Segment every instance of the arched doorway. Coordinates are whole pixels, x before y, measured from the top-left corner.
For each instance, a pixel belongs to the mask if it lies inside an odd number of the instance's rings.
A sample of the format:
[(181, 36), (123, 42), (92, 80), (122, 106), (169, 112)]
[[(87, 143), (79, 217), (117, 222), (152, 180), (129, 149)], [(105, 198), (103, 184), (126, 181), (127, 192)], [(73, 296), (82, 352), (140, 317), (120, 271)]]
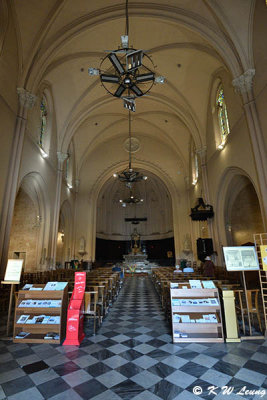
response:
[(8, 254), (8, 258), (25, 258), (24, 269), (27, 272), (46, 269), (50, 266), (49, 249), (50, 211), (49, 200), (44, 189), (44, 182), (38, 173), (28, 173), (22, 180), (17, 195), (13, 215)]
[(253, 235), (256, 233), (260, 233), (264, 231), (263, 223), (258, 196), (252, 183), (248, 177), (241, 175), (236, 175), (229, 184), (225, 206), (225, 223), (227, 242), (228, 245), (238, 246), (249, 242), (253, 242)]
[(27, 272), (35, 271), (38, 261), (37, 257), (38, 245), (38, 239), (40, 227), (40, 217), (33, 201), (23, 188), (20, 188), (17, 195), (16, 200), (12, 224), (8, 257), (11, 258), (24, 258), (24, 271)]

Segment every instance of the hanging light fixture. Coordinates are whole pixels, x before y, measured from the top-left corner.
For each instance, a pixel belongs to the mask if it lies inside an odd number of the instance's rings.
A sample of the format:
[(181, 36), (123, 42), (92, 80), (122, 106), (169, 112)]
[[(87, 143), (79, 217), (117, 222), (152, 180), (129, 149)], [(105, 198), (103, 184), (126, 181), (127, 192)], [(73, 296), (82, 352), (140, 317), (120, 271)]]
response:
[(131, 190), (133, 183), (139, 182), (143, 180), (147, 180), (147, 176), (138, 171), (135, 171), (132, 167), (132, 145), (131, 124), (131, 120), (130, 109), (128, 113), (129, 123), (128, 122), (129, 130), (129, 161), (128, 168), (127, 168), (121, 172), (115, 173), (113, 175), (114, 178), (118, 178), (121, 182), (125, 182), (127, 187)]
[[(132, 111), (135, 111), (135, 98), (147, 94), (155, 83), (164, 83), (164, 76), (155, 77), (154, 71), (155, 67), (151, 58), (142, 50), (138, 50), (129, 47), (129, 27), (128, 4), (128, 0), (126, 0), (126, 7), (125, 11), (126, 23), (126, 34), (121, 36), (121, 46), (116, 50), (108, 51), (108, 53), (101, 62), (99, 69), (90, 67), (88, 70), (89, 76), (94, 76), (99, 75), (102, 84), (108, 93), (118, 98), (122, 98), (124, 101), (124, 106)], [(129, 105), (129, 99), (131, 100)]]
[(129, 197), (124, 199), (120, 199), (119, 202), (123, 205), (121, 206), (126, 207), (127, 204), (138, 204), (143, 202), (144, 200), (144, 199), (136, 197), (137, 196), (133, 195), (132, 191), (130, 189), (130, 195)]

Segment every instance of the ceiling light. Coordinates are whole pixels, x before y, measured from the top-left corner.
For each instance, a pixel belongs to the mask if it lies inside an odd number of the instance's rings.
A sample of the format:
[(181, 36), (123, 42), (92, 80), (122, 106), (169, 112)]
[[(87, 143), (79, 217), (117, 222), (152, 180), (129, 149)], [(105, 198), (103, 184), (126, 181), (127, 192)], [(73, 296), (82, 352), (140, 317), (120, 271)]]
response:
[(128, 47), (129, 40), (128, 35), (123, 35), (121, 36), (121, 40), (122, 48), (123, 48), (127, 49)]
[(143, 180), (147, 180), (149, 178), (147, 176), (143, 176)]
[(125, 183), (127, 187), (131, 189), (133, 184), (133, 183), (140, 182), (141, 180), (145, 180), (148, 178), (145, 176), (141, 173), (142, 172), (136, 171), (132, 168), (132, 146), (131, 125), (131, 120), (130, 109), (128, 113), (129, 134), (129, 161), (128, 168), (118, 173), (114, 173), (112, 177), (117, 177), (120, 181)]
[[(154, 71), (155, 67), (151, 57), (142, 50), (138, 49), (130, 48), (129, 41), (129, 27), (128, 4), (128, 0), (125, 0), (126, 4), (126, 10), (125, 14), (126, 20), (126, 30), (124, 35), (121, 35), (121, 47), (115, 50), (109, 51), (100, 63), (99, 69), (93, 68), (89, 68), (89, 75), (100, 75), (101, 82), (106, 91), (112, 95), (119, 98), (123, 96), (124, 93), (127, 89), (127, 96), (130, 96), (133, 92), (137, 97), (141, 97), (150, 91), (155, 81), (155, 75)], [(158, 77), (156, 82), (164, 83), (164, 77)]]
[(113, 52), (108, 55), (108, 57), (115, 68), (120, 75), (124, 74), (125, 72), (125, 71), (120, 61), (115, 53)]
[(95, 68), (90, 68), (92, 67), (88, 68), (88, 74), (91, 76), (95, 76), (99, 75), (99, 70)]
[(122, 205), (125, 204), (124, 208), (128, 204), (137, 204), (144, 201), (142, 200), (144, 199), (141, 199), (137, 197), (134, 196), (130, 190), (130, 197), (123, 199), (122, 204)]
[(109, 82), (118, 83), (119, 81), (119, 77), (118, 77), (115, 75), (108, 75), (102, 74), (101, 77), (100, 76), (102, 82)]
[(140, 88), (135, 85), (133, 85), (129, 88), (139, 97), (143, 96), (143, 94), (144, 94)]
[(123, 201), (124, 200), (120, 199), (119, 202), (122, 203)]
[(121, 97), (122, 93), (125, 91), (126, 88), (122, 83), (118, 88), (114, 94), (115, 97)]
[(154, 81), (154, 73), (148, 73), (146, 74), (142, 74), (136, 77), (136, 81), (139, 82)]
[(124, 104), (124, 108), (125, 108), (133, 112), (137, 111), (136, 110), (135, 98), (133, 97), (124, 97), (123, 100)]
[(142, 65), (143, 51), (141, 50), (136, 50), (126, 55), (126, 68), (128, 72), (132, 71), (138, 68)]
[(155, 82), (158, 83), (163, 84), (165, 81), (165, 77), (163, 76), (159, 76), (155, 78)]

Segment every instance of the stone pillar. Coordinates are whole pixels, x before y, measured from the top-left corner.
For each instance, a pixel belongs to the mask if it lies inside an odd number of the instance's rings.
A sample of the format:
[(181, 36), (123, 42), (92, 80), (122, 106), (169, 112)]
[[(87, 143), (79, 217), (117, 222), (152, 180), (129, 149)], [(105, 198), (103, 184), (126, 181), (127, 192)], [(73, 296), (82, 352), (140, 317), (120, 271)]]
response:
[(51, 238), (52, 236), (51, 247), (51, 261), (52, 267), (55, 267), (56, 259), (57, 239), (58, 233), (59, 217), (60, 209), (61, 193), (62, 181), (63, 169), (64, 161), (68, 158), (68, 154), (67, 153), (57, 152), (58, 165), (57, 172), (56, 194), (55, 199), (54, 216), (52, 222), (52, 231)]
[[(197, 150), (196, 153), (197, 153), (199, 157), (202, 175), (203, 188), (204, 196), (203, 194), (204, 202), (207, 204), (211, 204), (211, 203), (208, 180), (207, 167), (207, 149), (205, 145), (203, 148)], [(214, 231), (213, 219), (208, 219), (207, 222), (209, 235), (211, 239), (212, 237), (214, 248), (216, 244), (215, 232)]]
[(242, 99), (249, 130), (252, 147), (257, 173), (261, 197), (260, 201), (264, 226), (267, 230), (267, 156), (266, 147), (261, 126), (260, 124), (253, 88), (253, 80), (255, 73), (255, 69), (249, 69), (241, 75), (233, 80), (232, 83), (237, 93), (239, 93)]
[(26, 123), (27, 121), (28, 110), (32, 108), (36, 101), (36, 96), (32, 94), (23, 88), (18, 88), (17, 90), (19, 102), (18, 103), (18, 112), (16, 118), (15, 128), (12, 146), (12, 152), (9, 163), (9, 170), (5, 190), (5, 196), (3, 202), (2, 212), (0, 226), (0, 253), (1, 257), (0, 266), (0, 275), (3, 275), (6, 267), (8, 255), (8, 251), (12, 221), (17, 191), (17, 186), (24, 139)]
[(77, 218), (78, 194), (80, 182), (79, 178), (74, 181), (74, 185), (75, 197), (74, 204), (73, 223), (73, 234), (71, 252), (71, 257), (74, 258), (76, 252), (77, 234)]

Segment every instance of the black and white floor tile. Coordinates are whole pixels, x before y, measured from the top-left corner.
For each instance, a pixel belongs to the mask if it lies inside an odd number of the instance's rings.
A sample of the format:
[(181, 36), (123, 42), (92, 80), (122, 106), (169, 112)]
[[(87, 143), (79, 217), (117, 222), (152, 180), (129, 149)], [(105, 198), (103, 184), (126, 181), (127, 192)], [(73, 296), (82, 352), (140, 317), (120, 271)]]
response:
[[(267, 399), (267, 341), (262, 340), (228, 344), (196, 343), (173, 345), (168, 324), (166, 324), (160, 303), (150, 278), (146, 277), (131, 277), (126, 279), (118, 298), (97, 334), (93, 336), (87, 328), (87, 337), (79, 347), (42, 344), (38, 345), (14, 344), (10, 341), (0, 341), (0, 399), (17, 400), (37, 400), (41, 399), (66, 400), (90, 399), (95, 400), (148, 400), (245, 399)], [(221, 389), (224, 385), (233, 390), (232, 394), (224, 395)], [(245, 387), (250, 392), (235, 394)]]

